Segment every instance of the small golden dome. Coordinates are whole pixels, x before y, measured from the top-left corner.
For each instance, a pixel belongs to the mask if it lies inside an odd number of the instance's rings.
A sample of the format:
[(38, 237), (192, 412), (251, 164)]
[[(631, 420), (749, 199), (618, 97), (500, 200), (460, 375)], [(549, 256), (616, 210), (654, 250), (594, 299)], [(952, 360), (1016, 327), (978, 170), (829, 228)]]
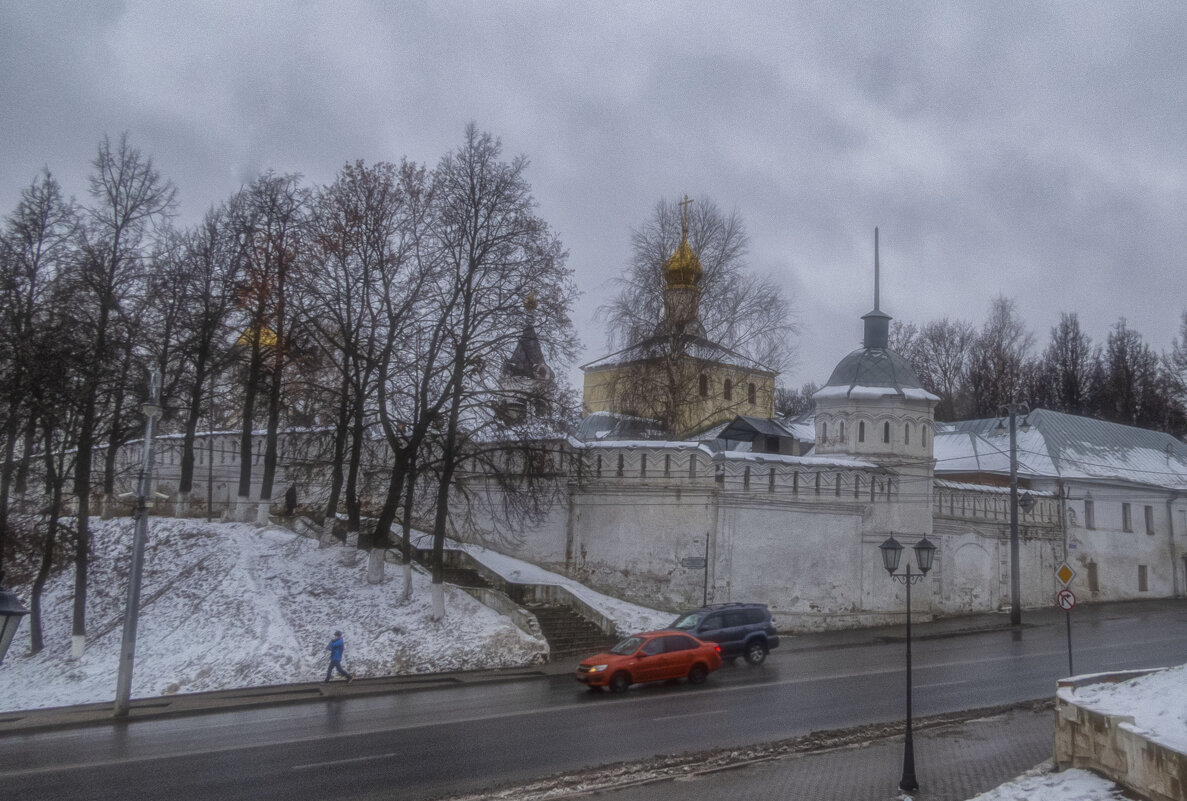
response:
[(699, 286), (703, 273), (703, 269), (699, 260), (687, 242), (687, 228), (685, 225), (680, 244), (665, 263), (664, 268), (666, 283), (669, 288), (680, 287)]

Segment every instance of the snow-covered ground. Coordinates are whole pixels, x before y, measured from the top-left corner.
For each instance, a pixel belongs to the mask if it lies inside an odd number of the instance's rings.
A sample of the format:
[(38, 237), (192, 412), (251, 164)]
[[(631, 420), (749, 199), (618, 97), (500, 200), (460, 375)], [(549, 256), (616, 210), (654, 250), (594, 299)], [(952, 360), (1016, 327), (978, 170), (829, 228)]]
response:
[(1050, 772), (1050, 765), (1046, 764), (1026, 773), (1014, 780), (975, 797), (972, 801), (1125, 801), (1131, 797), (1126, 795), (1113, 783), (1088, 771), (1079, 769), (1070, 769), (1057, 773)]
[[(335, 629), (343, 631), (347, 643), (343, 665), (358, 676), (394, 675), (529, 665), (545, 660), (548, 646), (458, 589), (447, 587), (445, 620), (432, 622), (429, 577), (417, 568), (411, 600), (403, 601), (402, 568), (389, 566), (383, 584), (367, 583), (365, 556), (354, 548), (325, 548), (284, 528), (154, 517), (150, 518), (132, 687), (133, 698), (322, 679), (329, 659), (325, 648)], [(131, 518), (94, 522), (87, 613), (87, 647), (81, 659), (69, 659), (73, 571), (67, 570), (51, 579), (43, 596), (44, 651), (29, 656), (28, 620), (24, 622), (0, 671), (0, 711), (111, 701), (114, 697), (133, 530)], [(615, 620), (621, 631), (668, 623), (672, 615), (630, 605), (585, 590), (581, 596)], [(501, 556), (499, 570), (514, 573), (539, 569)], [(28, 587), (15, 587), (18, 596), (29, 606)], [(539, 570), (552, 583), (566, 580)]]

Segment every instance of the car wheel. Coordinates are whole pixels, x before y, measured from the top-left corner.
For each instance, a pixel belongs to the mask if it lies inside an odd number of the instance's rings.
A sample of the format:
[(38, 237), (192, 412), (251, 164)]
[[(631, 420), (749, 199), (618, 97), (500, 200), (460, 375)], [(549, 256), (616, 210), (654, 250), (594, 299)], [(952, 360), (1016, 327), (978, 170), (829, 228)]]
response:
[(762, 664), (767, 655), (766, 647), (760, 640), (755, 640), (747, 645), (744, 655), (746, 661), (752, 665), (758, 665)]
[(705, 665), (699, 663), (692, 666), (688, 674), (688, 679), (691, 684), (701, 684), (705, 682), (709, 672)]
[(631, 683), (629, 675), (625, 672), (618, 672), (612, 676), (609, 682), (609, 686), (612, 692), (618, 693), (622, 693), (627, 690)]

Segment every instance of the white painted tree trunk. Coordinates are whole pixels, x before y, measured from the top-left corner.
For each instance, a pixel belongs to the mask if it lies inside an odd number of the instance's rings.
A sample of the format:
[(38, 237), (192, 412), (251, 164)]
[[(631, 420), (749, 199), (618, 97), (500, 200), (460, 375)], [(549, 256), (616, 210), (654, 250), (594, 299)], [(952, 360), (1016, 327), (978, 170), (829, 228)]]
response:
[(248, 497), (244, 496), (236, 496), (234, 512), (232, 519), (236, 522), (249, 522), (254, 509)]
[(432, 600), (431, 619), (434, 621), (441, 621), (444, 617), (445, 612), (444, 605), (444, 585), (441, 583), (434, 583), (431, 585), (432, 593)]
[(72, 635), (72, 640), (71, 659), (76, 660), (82, 658), (85, 648), (85, 635)]
[(191, 498), (189, 492), (177, 494), (174, 504), (174, 517), (185, 517), (189, 514)]
[(334, 541), (333, 533), (333, 528), (334, 518), (329, 518), (323, 526), (319, 538), (319, 549), (323, 549), (331, 547)]
[(257, 507), (256, 514), (256, 523), (260, 525), (266, 525), (270, 523), (270, 501), (260, 501)]
[(369, 554), (367, 580), (369, 584), (380, 584), (384, 581), (385, 563), (385, 550), (378, 548), (372, 548)]
[(101, 519), (105, 521), (110, 520), (114, 517), (114, 500), (110, 494), (104, 494), (101, 503)]
[(413, 594), (413, 569), (410, 561), (403, 564), (403, 583), (402, 600), (406, 601), (411, 599)]

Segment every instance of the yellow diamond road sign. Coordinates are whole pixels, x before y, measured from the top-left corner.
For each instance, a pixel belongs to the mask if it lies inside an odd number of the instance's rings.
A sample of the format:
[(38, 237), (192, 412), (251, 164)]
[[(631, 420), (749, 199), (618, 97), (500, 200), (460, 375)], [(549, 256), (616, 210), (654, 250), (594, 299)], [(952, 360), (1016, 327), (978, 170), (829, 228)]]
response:
[(1056, 569), (1056, 576), (1063, 585), (1067, 586), (1075, 575), (1075, 573), (1065, 561)]

